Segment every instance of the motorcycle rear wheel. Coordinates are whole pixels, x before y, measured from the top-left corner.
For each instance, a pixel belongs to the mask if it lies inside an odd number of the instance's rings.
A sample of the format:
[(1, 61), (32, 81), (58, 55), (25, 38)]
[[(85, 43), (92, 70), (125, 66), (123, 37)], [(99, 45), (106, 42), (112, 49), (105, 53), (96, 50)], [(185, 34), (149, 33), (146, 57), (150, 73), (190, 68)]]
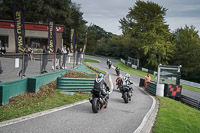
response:
[(128, 103), (129, 99), (128, 101), (128, 93), (126, 92), (123, 93), (123, 98), (125, 103)]
[(92, 109), (94, 113), (98, 113), (98, 112), (100, 109), (100, 104), (98, 100), (98, 98), (94, 98), (92, 101)]

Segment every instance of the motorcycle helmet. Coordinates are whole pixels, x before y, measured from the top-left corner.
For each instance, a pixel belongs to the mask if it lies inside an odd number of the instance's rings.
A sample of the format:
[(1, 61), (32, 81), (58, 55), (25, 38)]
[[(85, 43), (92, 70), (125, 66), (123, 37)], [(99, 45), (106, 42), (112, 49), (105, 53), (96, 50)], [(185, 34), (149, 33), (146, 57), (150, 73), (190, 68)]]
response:
[(126, 73), (125, 76), (128, 80), (130, 78), (130, 74)]
[(98, 76), (98, 78), (102, 78), (103, 80), (104, 76), (102, 73), (99, 73)]

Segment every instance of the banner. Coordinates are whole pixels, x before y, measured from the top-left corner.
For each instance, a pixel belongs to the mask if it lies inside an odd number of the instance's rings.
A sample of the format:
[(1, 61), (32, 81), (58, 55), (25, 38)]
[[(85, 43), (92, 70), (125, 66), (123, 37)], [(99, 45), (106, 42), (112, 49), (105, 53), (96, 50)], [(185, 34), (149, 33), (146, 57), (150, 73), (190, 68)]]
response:
[(24, 50), (25, 42), (25, 31), (23, 13), (18, 7), (14, 6), (13, 5), (13, 9), (14, 25), (15, 41), (16, 49), (16, 53), (21, 52), (25, 51)]
[(85, 53), (87, 42), (87, 32), (86, 35), (84, 44), (83, 53)]
[(71, 51), (75, 53), (76, 48), (75, 44), (76, 46), (76, 42), (75, 38), (76, 34), (75, 29), (71, 27), (70, 34), (70, 43)]
[(56, 52), (56, 26), (54, 20), (50, 18), (48, 18), (48, 44), (51, 52)]

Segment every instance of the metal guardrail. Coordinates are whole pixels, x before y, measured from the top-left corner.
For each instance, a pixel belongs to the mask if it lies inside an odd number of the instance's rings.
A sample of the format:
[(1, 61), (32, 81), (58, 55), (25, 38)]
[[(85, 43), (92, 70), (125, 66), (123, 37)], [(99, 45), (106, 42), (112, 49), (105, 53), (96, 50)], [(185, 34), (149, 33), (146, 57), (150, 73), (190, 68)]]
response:
[(80, 54), (79, 55), (71, 53), (67, 55), (66, 54), (48, 53), (50, 54), (36, 53), (25, 54), (21, 53), (7, 53), (3, 55), (0, 55), (0, 82), (12, 81), (20, 79), (22, 79), (25, 77), (27, 78), (33, 76), (41, 75), (48, 72), (54, 72), (58, 70), (59, 69), (70, 69), (75, 67), (78, 65), (83, 63), (84, 58), (85, 57)]
[(58, 77), (57, 80), (57, 89), (59, 89), (65, 92), (89, 92), (93, 89), (94, 85), (94, 79), (82, 78), (70, 78)]
[(199, 101), (192, 98), (188, 97), (184, 95), (181, 95), (181, 99), (180, 99), (182, 103), (184, 103), (190, 106), (199, 110), (200, 110), (200, 102)]
[(181, 79), (180, 82), (182, 84), (188, 85), (194, 87), (199, 88), (200, 90), (200, 83), (197, 83), (185, 80)]

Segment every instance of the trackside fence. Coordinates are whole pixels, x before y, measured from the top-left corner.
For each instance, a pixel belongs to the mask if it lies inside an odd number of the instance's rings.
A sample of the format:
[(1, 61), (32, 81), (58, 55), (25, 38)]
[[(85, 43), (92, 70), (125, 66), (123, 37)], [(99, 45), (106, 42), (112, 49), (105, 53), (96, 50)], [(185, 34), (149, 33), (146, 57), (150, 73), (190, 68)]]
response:
[(190, 106), (199, 110), (200, 110), (200, 102), (197, 100), (190, 97), (184, 96), (186, 95), (181, 95), (181, 102), (186, 104)]

